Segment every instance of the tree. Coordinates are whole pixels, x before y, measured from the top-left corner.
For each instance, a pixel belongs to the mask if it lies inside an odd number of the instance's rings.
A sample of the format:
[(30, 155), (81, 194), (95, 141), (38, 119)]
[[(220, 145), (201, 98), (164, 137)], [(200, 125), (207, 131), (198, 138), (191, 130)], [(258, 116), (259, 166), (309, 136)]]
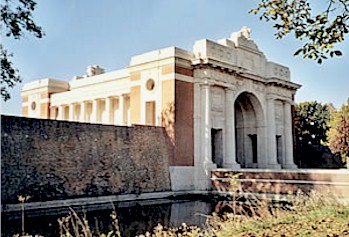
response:
[[(275, 36), (278, 40), (289, 34), (294, 33), (295, 38), (301, 40), (305, 40), (306, 42), (303, 46), (294, 53), (294, 55), (303, 54), (303, 57), (315, 60), (321, 64), (324, 59), (328, 59), (328, 57), (341, 56), (343, 52), (334, 49), (334, 46), (344, 41), (344, 39), (349, 30), (349, 26), (348, 22), (349, 18), (349, 0), (332, 0), (326, 1), (326, 5), (324, 10), (315, 14), (310, 4), (311, 0), (261, 0), (257, 8), (250, 10), (250, 13), (260, 14), (259, 20), (271, 21), (275, 22), (273, 26), (276, 30)], [(311, 4), (319, 3), (321, 1), (315, 1)]]
[(328, 124), (330, 117), (330, 113), (327, 106), (315, 101), (311, 102), (306, 102), (300, 103), (295, 106), (295, 111), (294, 115), (295, 123), (296, 151), (295, 155), (297, 164), (301, 167), (311, 168), (327, 166), (330, 162), (332, 167), (336, 165), (338, 159), (332, 155), (331, 151), (324, 144), (327, 138), (326, 133), (328, 129)]
[(349, 157), (349, 97), (346, 105), (342, 105), (341, 110), (332, 112), (331, 117), (331, 119), (329, 123), (330, 128), (327, 133), (328, 139), (328, 143), (330, 150), (334, 153), (340, 153), (340, 154), (344, 163), (346, 159), (346, 157)]
[(314, 101), (312, 102), (306, 102), (300, 103), (295, 106), (295, 122), (296, 136), (297, 140), (301, 140), (303, 144), (320, 144), (326, 141), (326, 133), (328, 129), (328, 125), (330, 118), (330, 113), (326, 105)]
[[(5, 36), (10, 38), (19, 39), (23, 36), (25, 32), (29, 32), (33, 34), (36, 38), (43, 38), (44, 33), (41, 27), (35, 24), (33, 20), (32, 13), (35, 9), (36, 5), (36, 2), (32, 0), (3, 0), (2, 4), (0, 5), (1, 9), (1, 28), (5, 31)], [(21, 78), (18, 74), (18, 69), (14, 68), (10, 58), (14, 55), (7, 51), (1, 43), (0, 45), (0, 51), (1, 73), (1, 95), (3, 100), (6, 101), (10, 98), (9, 88), (13, 88), (16, 84), (21, 82)]]

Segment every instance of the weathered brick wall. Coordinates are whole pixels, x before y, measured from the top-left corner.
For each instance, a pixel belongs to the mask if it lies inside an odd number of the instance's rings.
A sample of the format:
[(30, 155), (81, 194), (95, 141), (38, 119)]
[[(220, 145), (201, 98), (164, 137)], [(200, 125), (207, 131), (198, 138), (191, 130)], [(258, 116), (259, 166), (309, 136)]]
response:
[(2, 203), (18, 203), (18, 195), (31, 195), (30, 201), (40, 201), (91, 196), (148, 192), (170, 190), (170, 183), (168, 161), (173, 151), (164, 130), (158, 127), (124, 127), (35, 119), (7, 116), (1, 116), (1, 193)]

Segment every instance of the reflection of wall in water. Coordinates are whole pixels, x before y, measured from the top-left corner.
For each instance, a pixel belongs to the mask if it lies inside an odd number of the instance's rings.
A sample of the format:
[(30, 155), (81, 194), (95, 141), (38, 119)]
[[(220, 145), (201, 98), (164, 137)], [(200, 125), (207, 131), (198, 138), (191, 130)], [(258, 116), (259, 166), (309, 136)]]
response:
[[(154, 229), (159, 223), (164, 226), (171, 227), (179, 226), (183, 223), (190, 225), (197, 225), (201, 227), (206, 223), (206, 215), (210, 215), (213, 211), (214, 203), (199, 201), (181, 201), (161, 200), (168, 203), (159, 203), (155, 205), (151, 205), (140, 202), (113, 203), (116, 210), (119, 223), (120, 232), (123, 237), (131, 237), (145, 233)], [(56, 219), (67, 216), (69, 209), (58, 210), (46, 210), (46, 212), (40, 212), (26, 211), (26, 232), (33, 235), (37, 234), (48, 237), (59, 236), (59, 227)], [(96, 230), (96, 225), (101, 233), (108, 233), (112, 228), (112, 220), (110, 216), (113, 210), (111, 203), (100, 206), (73, 207), (80, 216), (86, 216), (89, 224), (92, 230)], [(21, 213), (19, 212), (9, 216), (5, 213), (2, 217), (1, 224), (2, 237), (11, 237), (17, 233), (21, 233)]]
[(205, 224), (206, 218), (206, 216), (212, 214), (213, 208), (213, 203), (210, 203), (202, 201), (191, 201), (189, 202), (173, 203), (171, 207), (170, 224), (172, 226), (180, 226), (183, 222), (187, 224), (188, 225), (196, 225), (201, 227)]
[(144, 234), (148, 231), (152, 230), (155, 227), (160, 223), (165, 226), (168, 226), (170, 222), (169, 221), (171, 217), (171, 204), (154, 205), (144, 206), (137, 204), (134, 206), (120, 209), (117, 211), (119, 223), (120, 231), (122, 234), (122, 236), (128, 237), (132, 237), (137, 235)]

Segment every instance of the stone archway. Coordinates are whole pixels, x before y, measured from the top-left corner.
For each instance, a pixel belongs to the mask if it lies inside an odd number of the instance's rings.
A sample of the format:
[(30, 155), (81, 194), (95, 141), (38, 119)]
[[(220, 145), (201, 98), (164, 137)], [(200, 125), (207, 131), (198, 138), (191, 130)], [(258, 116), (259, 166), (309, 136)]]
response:
[(257, 168), (263, 157), (264, 152), (265, 142), (263, 138), (265, 134), (265, 124), (262, 106), (256, 96), (248, 92), (244, 92), (239, 95), (235, 101), (234, 105), (235, 113), (235, 124), (236, 158), (237, 162), (241, 165), (242, 168)]

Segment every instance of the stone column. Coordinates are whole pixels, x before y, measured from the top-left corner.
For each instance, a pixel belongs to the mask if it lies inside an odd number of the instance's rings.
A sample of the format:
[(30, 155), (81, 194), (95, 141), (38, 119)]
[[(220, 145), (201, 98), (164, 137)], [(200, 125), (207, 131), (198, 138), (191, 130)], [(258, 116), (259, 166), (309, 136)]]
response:
[(85, 121), (86, 115), (85, 115), (86, 113), (86, 102), (84, 101), (82, 101), (80, 105), (80, 122), (87, 122)]
[(194, 164), (195, 166), (201, 163), (202, 163), (201, 146), (200, 148), (202, 134), (201, 129), (201, 113), (202, 115), (201, 108), (201, 103), (202, 105), (201, 96), (201, 87), (199, 83), (198, 82), (194, 82), (194, 132)]
[(195, 112), (198, 112), (195, 116), (195, 122), (199, 122), (199, 125), (193, 127), (199, 131), (194, 131), (194, 135), (197, 140), (193, 146), (199, 148), (194, 148), (195, 155), (194, 184), (196, 190), (208, 190), (210, 187), (210, 183), (211, 171), (217, 167), (212, 161), (211, 146), (211, 105), (210, 84), (200, 84), (200, 88), (196, 87), (197, 91), (200, 95), (193, 98), (197, 99), (201, 99), (198, 101), (194, 101), (195, 105), (194, 106), (198, 105), (200, 108), (195, 107)]
[(74, 104), (70, 104), (68, 105), (69, 107), (69, 121), (74, 121)]
[(118, 125), (125, 125), (124, 122), (125, 122), (124, 119), (124, 96), (122, 95), (120, 95), (118, 99), (118, 117), (117, 121), (116, 121)]
[(66, 106), (63, 105), (59, 105), (58, 108), (58, 120), (64, 120), (65, 115), (65, 111), (64, 107)]
[(108, 97), (105, 100), (105, 105), (106, 117), (106, 121), (105, 121), (107, 124), (111, 124), (113, 122), (112, 111), (112, 107), (113, 103), (112, 102), (112, 98)]
[(51, 106), (50, 109), (50, 118), (51, 120), (55, 120), (57, 115), (56, 112), (56, 107), (55, 106)]
[(96, 123), (97, 121), (98, 105), (98, 101), (99, 100), (96, 99), (92, 100), (92, 112), (91, 121), (92, 123)]
[(202, 105), (201, 103), (202, 113), (202, 126), (201, 124), (202, 132), (202, 139), (201, 143), (202, 149), (203, 163), (213, 164), (212, 163), (212, 156), (211, 151), (212, 153), (211, 142), (211, 100), (210, 85), (208, 84), (203, 84), (201, 87), (201, 97)]
[[(273, 97), (269, 97), (267, 100), (267, 104), (268, 112), (267, 116), (268, 120), (267, 134), (267, 140), (268, 152), (266, 158), (266, 162), (268, 163), (264, 164), (261, 164), (261, 166), (265, 166), (266, 165), (266, 167), (261, 167), (262, 168), (274, 168), (278, 169), (282, 167), (277, 162), (277, 157), (276, 136), (275, 115), (275, 101)], [(258, 164), (259, 166), (260, 167), (260, 164)]]
[(235, 118), (234, 97), (234, 90), (231, 88), (226, 88), (225, 91), (225, 146), (224, 161), (223, 166), (224, 168), (239, 169), (240, 165), (236, 162), (236, 153), (235, 132)]
[(285, 148), (285, 160), (283, 166), (283, 168), (290, 169), (295, 169), (298, 167), (294, 164), (293, 153), (293, 142), (292, 123), (291, 105), (287, 100), (284, 104), (284, 124)]

